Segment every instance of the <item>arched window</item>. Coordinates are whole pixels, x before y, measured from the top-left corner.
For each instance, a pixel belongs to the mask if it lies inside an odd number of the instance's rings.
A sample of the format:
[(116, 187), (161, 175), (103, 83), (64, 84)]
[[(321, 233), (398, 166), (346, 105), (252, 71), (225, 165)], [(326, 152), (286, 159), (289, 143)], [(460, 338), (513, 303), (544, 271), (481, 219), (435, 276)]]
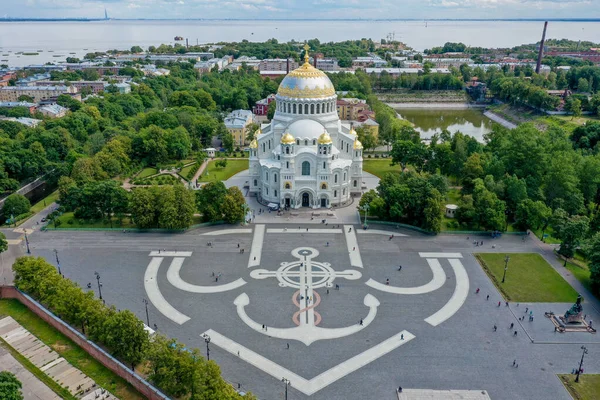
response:
[(266, 191), (266, 195), (270, 194), (269, 193), (269, 189), (267, 186)]
[(335, 174), (334, 177), (334, 183), (338, 183), (338, 174)]
[(305, 139), (304, 145), (307, 146), (308, 144), (308, 140)]
[(285, 189), (291, 189), (291, 185), (289, 182), (285, 184)]
[(333, 197), (336, 198), (337, 196), (337, 190), (334, 190), (334, 194)]
[(265, 152), (266, 150), (265, 143), (263, 143), (262, 146), (262, 151)]
[(267, 171), (265, 174), (265, 180), (268, 181), (269, 179), (269, 175)]
[(316, 145), (316, 139), (313, 139), (313, 140), (312, 144), (315, 145)]
[(310, 106), (310, 112), (311, 114), (315, 114), (315, 106), (316, 105), (312, 104)]
[(278, 195), (278, 194), (277, 190), (274, 190), (274, 196), (277, 197)]
[(298, 145), (300, 145), (300, 141), (298, 138), (296, 141), (297, 146)]
[(289, 169), (289, 162), (286, 162), (286, 168)]
[(277, 183), (277, 174), (274, 174), (273, 177), (275, 183)]
[(302, 174), (303, 176), (307, 176), (310, 175), (310, 164), (308, 161), (304, 161), (302, 164)]
[(325, 183), (324, 182), (321, 186), (322, 191), (323, 190), (326, 190), (327, 188), (327, 184)]
[(346, 179), (346, 172), (344, 172), (343, 176), (343, 180), (345, 183)]
[(291, 153), (288, 151), (290, 150), (288, 146), (286, 146), (286, 154), (287, 154)]
[(255, 179), (253, 183), (254, 183), (254, 186), (257, 186), (257, 180)]
[(324, 160), (323, 165), (323, 169), (326, 169), (326, 163)]
[(357, 187), (357, 180), (354, 180), (353, 182), (353, 186), (356, 187)]
[(295, 115), (296, 111), (296, 104), (293, 104), (293, 112)]

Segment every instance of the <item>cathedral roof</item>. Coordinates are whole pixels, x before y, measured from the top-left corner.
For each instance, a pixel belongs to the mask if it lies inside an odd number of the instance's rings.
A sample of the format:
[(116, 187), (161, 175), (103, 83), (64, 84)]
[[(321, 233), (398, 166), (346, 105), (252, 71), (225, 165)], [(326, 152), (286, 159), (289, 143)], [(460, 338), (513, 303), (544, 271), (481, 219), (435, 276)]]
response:
[(335, 89), (332, 83), (325, 73), (311, 65), (308, 60), (308, 47), (306, 44), (305, 49), (305, 61), (303, 65), (287, 74), (280, 84), (277, 94), (281, 96), (296, 98), (327, 98), (335, 95)]
[(303, 119), (297, 120), (288, 126), (286, 131), (290, 133), (294, 138), (311, 140), (316, 139), (325, 131), (325, 127), (320, 123), (312, 119)]
[(318, 139), (318, 143), (321, 144), (332, 144), (332, 140), (330, 136), (327, 132), (323, 132), (319, 137)]
[(295, 142), (295, 140), (293, 136), (288, 132), (284, 134), (281, 139), (281, 144), (289, 145), (290, 144), (294, 144)]

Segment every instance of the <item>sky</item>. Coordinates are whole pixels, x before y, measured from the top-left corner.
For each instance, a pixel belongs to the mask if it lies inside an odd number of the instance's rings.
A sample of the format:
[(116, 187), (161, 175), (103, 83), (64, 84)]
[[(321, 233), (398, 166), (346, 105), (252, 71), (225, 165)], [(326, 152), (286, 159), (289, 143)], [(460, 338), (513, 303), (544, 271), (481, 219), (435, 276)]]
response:
[(223, 18), (246, 19), (262, 18), (297, 19), (328, 19), (361, 18), (365, 19), (412, 18), (420, 19), (437, 18), (600, 18), (600, 0), (347, 0), (343, 1), (337, 0), (0, 0), (0, 17), (57, 18), (71, 18), (75, 17), (98, 18), (103, 17), (105, 7), (111, 18)]

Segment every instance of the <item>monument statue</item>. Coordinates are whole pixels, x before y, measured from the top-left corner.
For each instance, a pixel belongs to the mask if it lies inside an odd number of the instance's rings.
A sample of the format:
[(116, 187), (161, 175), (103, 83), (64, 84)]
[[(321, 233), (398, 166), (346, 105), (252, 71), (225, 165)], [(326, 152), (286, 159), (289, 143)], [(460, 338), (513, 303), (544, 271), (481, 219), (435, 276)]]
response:
[(583, 307), (581, 304), (582, 296), (579, 294), (577, 298), (576, 303), (565, 313), (563, 318), (565, 323), (581, 323), (583, 319), (582, 314), (583, 316)]

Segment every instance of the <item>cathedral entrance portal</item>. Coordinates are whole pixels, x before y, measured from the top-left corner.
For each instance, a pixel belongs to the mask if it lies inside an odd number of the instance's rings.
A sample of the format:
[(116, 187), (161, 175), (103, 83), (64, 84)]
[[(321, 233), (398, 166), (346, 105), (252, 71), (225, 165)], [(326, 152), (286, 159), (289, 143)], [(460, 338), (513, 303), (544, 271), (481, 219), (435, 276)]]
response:
[(288, 208), (291, 206), (290, 198), (285, 198), (285, 207)]
[(327, 206), (327, 199), (325, 198), (321, 198), (321, 206), (322, 208), (326, 208)]
[(302, 196), (302, 207), (309, 207), (310, 205), (310, 203), (309, 194), (305, 192)]

